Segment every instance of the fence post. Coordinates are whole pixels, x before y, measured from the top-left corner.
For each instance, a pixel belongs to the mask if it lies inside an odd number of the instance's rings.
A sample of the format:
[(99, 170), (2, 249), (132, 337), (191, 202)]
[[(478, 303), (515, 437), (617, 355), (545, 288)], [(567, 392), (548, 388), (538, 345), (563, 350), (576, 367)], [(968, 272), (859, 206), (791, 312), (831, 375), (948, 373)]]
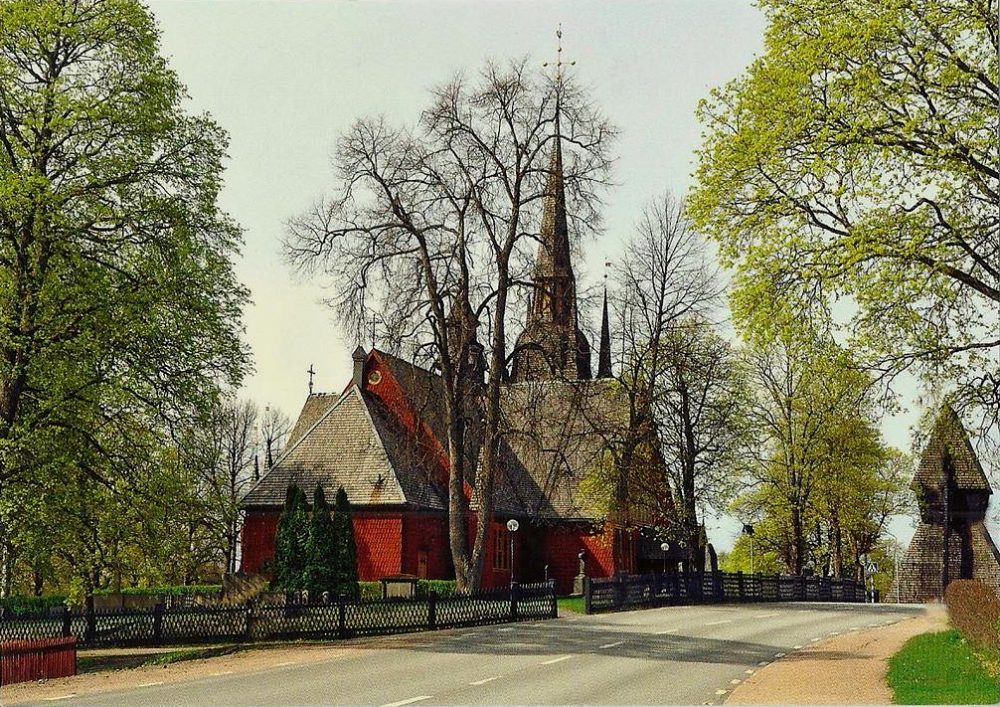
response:
[(339, 639), (343, 639), (347, 637), (346, 618), (346, 599), (343, 594), (339, 594), (338, 599), (338, 623), (337, 636)]
[(738, 598), (740, 602), (744, 602), (746, 598), (744, 583), (744, 576), (742, 571), (738, 571), (737, 574), (738, 594)]
[(548, 582), (548, 589), (550, 604), (550, 615), (552, 619), (558, 618), (558, 607), (554, 580), (550, 579)]
[(96, 617), (94, 607), (92, 602), (88, 602), (85, 612), (85, 630), (84, 641), (88, 644), (93, 644), (96, 638)]
[(625, 576), (622, 572), (616, 575), (614, 580), (615, 596), (615, 605), (616, 609), (620, 609), (624, 606), (626, 589), (625, 582)]
[(510, 589), (510, 621), (514, 622), (518, 621), (518, 604), (520, 591), (520, 587), (519, 583), (515, 581), (516, 582), (511, 582)]
[(590, 578), (586, 576), (583, 579), (583, 589), (585, 609), (585, 614), (589, 615), (592, 614), (592, 587)]
[(71, 612), (68, 606), (64, 606), (62, 616), (62, 637), (69, 637), (71, 634), (71, 625), (72, 617)]
[(437, 626), (436, 617), (436, 605), (438, 596), (436, 590), (431, 590), (428, 595), (428, 618), (429, 630), (436, 630)]
[(245, 625), (246, 641), (254, 641), (253, 628), (254, 622), (254, 605), (252, 601), (247, 601), (245, 611)]
[(153, 606), (153, 642), (157, 645), (161, 645), (163, 638), (163, 623), (164, 605), (161, 601)]

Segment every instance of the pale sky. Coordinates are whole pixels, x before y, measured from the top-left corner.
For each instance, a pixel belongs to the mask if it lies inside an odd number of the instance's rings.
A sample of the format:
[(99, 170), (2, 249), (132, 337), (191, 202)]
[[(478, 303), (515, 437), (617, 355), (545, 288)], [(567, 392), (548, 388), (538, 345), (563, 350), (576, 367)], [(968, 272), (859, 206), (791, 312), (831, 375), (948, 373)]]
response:
[[(360, 342), (343, 338), (329, 311), (317, 301), (325, 295), (320, 282), (297, 282), (279, 256), (284, 222), (332, 188), (330, 161), (334, 141), (357, 117), (383, 114), (394, 123), (413, 123), (428, 101), (428, 89), (461, 70), (475, 71), (486, 61), (528, 56), (540, 65), (555, 56), (555, 29), (563, 23), (563, 59), (577, 62), (572, 70), (620, 130), (613, 187), (606, 197), (605, 234), (585, 248), (586, 262), (574, 263), (582, 286), (595, 283), (603, 264), (630, 234), (642, 206), (668, 189), (681, 197), (690, 186), (701, 129), (694, 110), (710, 89), (736, 77), (763, 48), (763, 15), (748, 2), (725, 0), (489, 2), (373, 1), (310, 2), (279, 0), (271, 2), (158, 0), (149, 3), (162, 29), (162, 50), (189, 90), (192, 111), (208, 111), (232, 138), (220, 205), (244, 227), (245, 248), (235, 269), (254, 300), (245, 313), (246, 339), (253, 353), (255, 372), (245, 380), (244, 396), (280, 408), (295, 420), (307, 394), (307, 368), (316, 367), (316, 391), (340, 391), (349, 379), (352, 349)], [(719, 550), (731, 547), (740, 528), (734, 518), (708, 518), (709, 536)], [(909, 448), (909, 426), (920, 412), (915, 409), (882, 425), (888, 442)], [(906, 544), (914, 526), (901, 518), (891, 531)]]

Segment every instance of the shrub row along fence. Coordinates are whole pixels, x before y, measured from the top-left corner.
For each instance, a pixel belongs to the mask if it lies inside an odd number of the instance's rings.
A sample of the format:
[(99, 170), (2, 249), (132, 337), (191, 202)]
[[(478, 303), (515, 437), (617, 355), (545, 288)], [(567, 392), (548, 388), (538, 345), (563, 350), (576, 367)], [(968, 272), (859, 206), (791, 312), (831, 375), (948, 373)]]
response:
[(864, 591), (860, 583), (850, 579), (837, 580), (825, 577), (814, 577), (711, 572), (701, 574), (678, 572), (662, 574), (625, 575), (604, 579), (587, 579), (583, 582), (586, 614), (632, 608), (702, 603), (785, 601), (830, 601), (859, 602), (864, 600)]
[(61, 637), (35, 641), (13, 641), (0, 643), (0, 684), (5, 685), (21, 682), (76, 675), (76, 639), (72, 637)]
[(75, 636), (80, 647), (159, 645), (188, 643), (261, 641), (281, 639), (331, 639), (556, 618), (557, 610), (554, 583), (550, 581), (536, 584), (515, 584), (508, 588), (465, 595), (440, 596), (434, 591), (424, 598), (334, 600), (330, 602), (267, 604), (253, 602), (234, 606), (156, 606), (149, 610), (133, 609), (115, 609), (89, 612), (64, 609), (61, 613), (11, 617), (0, 620), (0, 640), (25, 640)]

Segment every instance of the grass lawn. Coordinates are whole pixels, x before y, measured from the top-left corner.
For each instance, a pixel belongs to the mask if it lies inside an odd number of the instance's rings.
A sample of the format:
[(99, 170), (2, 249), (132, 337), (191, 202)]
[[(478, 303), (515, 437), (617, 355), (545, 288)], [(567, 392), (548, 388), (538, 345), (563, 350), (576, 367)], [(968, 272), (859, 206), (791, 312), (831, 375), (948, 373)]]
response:
[(557, 602), (559, 611), (569, 611), (581, 614), (585, 613), (585, 607), (584, 598), (581, 596), (569, 597), (571, 596), (562, 596), (557, 598)]
[(996, 676), (991, 675), (956, 630), (920, 635), (909, 640), (898, 653), (890, 659), (887, 679), (894, 692), (894, 702), (898, 704), (995, 704), (1000, 698)]

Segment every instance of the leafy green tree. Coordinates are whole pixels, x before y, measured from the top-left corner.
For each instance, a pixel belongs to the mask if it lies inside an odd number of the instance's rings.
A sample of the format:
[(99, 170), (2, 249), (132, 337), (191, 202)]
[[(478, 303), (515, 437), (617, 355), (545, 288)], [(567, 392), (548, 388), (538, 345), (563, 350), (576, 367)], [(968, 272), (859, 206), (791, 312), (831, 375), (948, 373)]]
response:
[(330, 509), (321, 486), (317, 484), (314, 494), (313, 508), (309, 526), (309, 533), (306, 549), (306, 560), (304, 584), (310, 595), (310, 600), (316, 600), (326, 591), (336, 596), (338, 580), (337, 553), (338, 539), (335, 526), (330, 514)]
[(351, 598), (359, 597), (360, 591), (358, 581), (356, 544), (349, 500), (344, 489), (340, 487), (336, 495), (335, 506), (333, 518), (333, 528), (335, 543), (334, 568), (336, 572), (336, 588), (337, 592)]
[(66, 453), (83, 459), (92, 451), (105, 461), (98, 466), (89, 459), (78, 467), (109, 486), (165, 439), (172, 426), (213, 401), (221, 384), (239, 383), (249, 356), (239, 338), (241, 309), (248, 296), (235, 277), (230, 259), (238, 252), (240, 230), (217, 206), (226, 137), (208, 117), (187, 115), (183, 110), (184, 88), (159, 54), (157, 29), (141, 3), (90, 1), (8, 2), (0, 4), (0, 471), (0, 494), (12, 484), (30, 483), (45, 460)]
[(712, 93), (699, 110), (707, 131), (689, 211), (697, 224), (718, 241), (722, 255), (735, 267), (734, 319), (749, 335), (770, 338), (789, 322), (812, 314), (825, 317), (840, 299), (855, 304), (852, 321), (840, 320), (869, 362), (892, 375), (913, 366), (934, 381), (957, 381), (959, 400), (977, 405), (994, 426), (1000, 414), (1000, 374), (996, 311), (1000, 298), (997, 203), (1000, 197), (996, 119), (999, 102), (997, 0), (887, 0), (873, 3), (848, 0), (761, 0), (768, 21), (765, 52), (739, 78)]
[[(751, 573), (751, 563), (750, 540), (748, 536), (742, 534), (735, 543), (731, 551), (724, 553), (720, 553), (719, 562), (720, 570), (724, 572), (743, 572), (747, 574)], [(779, 574), (786, 571), (786, 567), (774, 550), (763, 550), (755, 535), (752, 567), (755, 574)]]

